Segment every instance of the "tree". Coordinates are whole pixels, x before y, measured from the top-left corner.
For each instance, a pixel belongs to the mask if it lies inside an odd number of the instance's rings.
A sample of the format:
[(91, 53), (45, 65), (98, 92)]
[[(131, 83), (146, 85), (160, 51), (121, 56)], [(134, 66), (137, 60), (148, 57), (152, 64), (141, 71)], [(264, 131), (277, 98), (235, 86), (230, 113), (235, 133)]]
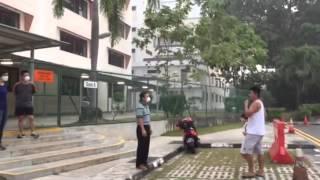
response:
[(320, 76), (319, 68), (320, 68), (320, 47), (303, 46), (297, 48), (293, 47), (284, 49), (281, 56), (281, 61), (278, 62), (278, 72), (279, 76), (276, 76), (283, 81), (289, 88), (282, 90), (286, 91), (290, 89), (290, 91), (294, 92), (294, 98), (288, 96), (286, 97), (296, 100), (292, 104), (294, 109), (298, 108), (302, 101), (301, 97), (308, 92), (309, 88), (314, 88), (319, 89), (320, 87), (318, 84)]
[(240, 69), (247, 69), (254, 70), (257, 64), (263, 64), (267, 56), (266, 45), (262, 39), (255, 33), (254, 29), (251, 25), (242, 22), (235, 17), (227, 14), (226, 9), (225, 11), (226, 6), (223, 1), (211, 1), (201, 1), (202, 9), (202, 17), (200, 22), (196, 29), (196, 48), (199, 49), (202, 59), (212, 68), (216, 68), (223, 71), (223, 76), (228, 79), (232, 79), (236, 86), (240, 77), (238, 73)]
[(228, 5), (227, 9), (230, 14), (234, 15), (243, 21), (255, 26), (257, 32), (268, 44), (269, 59), (268, 63), (273, 66), (275, 66), (280, 57), (282, 49), (291, 46), (298, 46), (303, 45), (307, 42), (311, 45), (319, 44), (319, 36), (314, 36), (310, 39), (303, 37), (307, 34), (302, 34), (304, 28), (313, 29), (315, 28), (318, 30), (309, 34), (317, 35), (315, 33), (319, 30), (318, 27), (312, 27), (312, 24), (319, 24), (320, 22), (319, 16), (320, 16), (320, 0), (308, 0), (304, 1), (298, 0), (289, 0), (291, 1), (283, 0), (226, 0)]
[[(188, 59), (191, 61), (194, 60), (193, 56), (193, 52), (191, 52), (191, 48), (183, 48), (186, 43), (193, 35), (193, 30), (192, 26), (187, 24), (184, 22), (191, 8), (192, 4), (191, 0), (177, 0), (175, 8), (171, 8), (166, 6), (162, 7), (156, 11), (149, 9), (146, 10), (145, 15), (145, 27), (138, 30), (138, 36), (140, 37), (134, 39), (133, 41), (136, 46), (142, 49), (146, 48), (154, 42), (154, 40), (158, 40), (158, 46), (156, 49), (157, 66), (164, 69), (163, 78), (167, 81), (165, 85), (167, 89), (170, 85), (170, 78), (169, 70), (170, 62), (175, 61), (179, 61), (181, 62)], [(173, 44), (181, 46), (181, 48), (172, 47)], [(183, 87), (183, 82), (181, 82), (181, 87)]]
[[(274, 67), (276, 67), (277, 71), (268, 83), (268, 87), (276, 98), (279, 106), (283, 106), (292, 109), (296, 109), (302, 103), (315, 103), (320, 101), (320, 98), (317, 92), (320, 90), (317, 84), (320, 78), (314, 71), (317, 66), (316, 61), (311, 59), (320, 59), (317, 53), (320, 45), (320, 18), (320, 0), (303, 1), (299, 0), (292, 0), (288, 1), (284, 0), (238, 0), (234, 1), (228, 0), (228, 13), (236, 16), (245, 22), (254, 25), (257, 32), (268, 44), (269, 59), (268, 64)], [(312, 74), (307, 72), (312, 70)]]

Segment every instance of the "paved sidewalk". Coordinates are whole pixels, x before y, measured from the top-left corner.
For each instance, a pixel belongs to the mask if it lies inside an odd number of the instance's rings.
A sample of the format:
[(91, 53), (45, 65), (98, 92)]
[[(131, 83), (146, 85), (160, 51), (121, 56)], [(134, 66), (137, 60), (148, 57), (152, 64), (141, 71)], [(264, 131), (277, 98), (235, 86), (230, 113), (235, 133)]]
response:
[[(65, 173), (39, 178), (34, 179), (36, 180), (80, 180), (78, 179), (85, 180), (123, 180), (133, 175), (134, 174), (140, 172), (135, 167), (135, 157), (131, 157), (129, 158), (121, 159), (107, 163), (93, 166), (72, 171)], [(181, 145), (177, 144), (173, 144), (170, 142), (179, 140), (182, 138), (170, 137), (156, 137), (151, 140), (151, 148), (149, 157), (152, 157), (149, 159), (161, 158), (177, 149)], [(136, 149), (136, 141), (128, 141), (126, 148), (131, 149)]]
[[(35, 180), (57, 180), (55, 179), (64, 180), (123, 180), (140, 171), (135, 168), (135, 162), (134, 164), (135, 157), (131, 157), (129, 158), (121, 159), (107, 163), (94, 166), (64, 173), (58, 175), (54, 175), (46, 177), (38, 178)], [(155, 137), (151, 141), (150, 155), (151, 159), (156, 158), (161, 158), (177, 149), (182, 144), (172, 143), (174, 142), (181, 141), (183, 137)], [(242, 134), (242, 129), (234, 129), (231, 130), (200, 136), (202, 143), (241, 143), (244, 137)], [(286, 134), (286, 141), (293, 144), (300, 143), (307, 143), (304, 139), (294, 134)], [(267, 133), (264, 139), (264, 144), (272, 144), (274, 138), (273, 135), (273, 129), (270, 123), (267, 127)], [(136, 141), (128, 141), (126, 148), (131, 149), (136, 149)]]

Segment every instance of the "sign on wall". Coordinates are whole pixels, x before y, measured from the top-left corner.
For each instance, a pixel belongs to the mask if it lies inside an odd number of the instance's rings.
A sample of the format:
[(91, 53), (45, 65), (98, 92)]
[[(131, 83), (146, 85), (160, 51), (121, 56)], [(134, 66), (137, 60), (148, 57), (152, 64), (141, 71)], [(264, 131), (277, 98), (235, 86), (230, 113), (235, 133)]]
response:
[(97, 89), (98, 87), (98, 86), (97, 82), (93, 81), (84, 81), (84, 87), (87, 88)]
[(54, 79), (55, 75), (53, 71), (44, 70), (38, 69), (37, 68), (34, 72), (34, 80), (35, 82), (48, 83), (54, 83)]

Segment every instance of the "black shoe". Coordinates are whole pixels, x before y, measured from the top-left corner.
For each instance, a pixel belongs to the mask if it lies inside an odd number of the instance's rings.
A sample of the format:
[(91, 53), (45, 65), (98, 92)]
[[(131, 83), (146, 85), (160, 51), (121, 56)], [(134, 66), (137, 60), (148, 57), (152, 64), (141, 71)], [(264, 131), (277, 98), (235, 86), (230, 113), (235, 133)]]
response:
[(5, 147), (1, 145), (0, 146), (0, 151), (2, 151), (6, 150), (6, 147)]
[(35, 139), (37, 139), (41, 136), (39, 134), (31, 133), (31, 136)]
[(19, 139), (21, 139), (25, 136), (20, 134), (16, 137)]

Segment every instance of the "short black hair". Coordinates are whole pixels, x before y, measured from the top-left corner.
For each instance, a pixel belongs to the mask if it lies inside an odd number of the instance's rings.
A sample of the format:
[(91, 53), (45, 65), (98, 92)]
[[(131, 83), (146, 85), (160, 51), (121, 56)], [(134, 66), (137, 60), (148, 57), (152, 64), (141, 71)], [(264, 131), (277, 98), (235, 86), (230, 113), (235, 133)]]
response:
[(142, 101), (146, 94), (149, 94), (149, 91), (142, 91), (140, 94), (140, 101)]
[(250, 91), (252, 91), (256, 94), (257, 94), (258, 97), (260, 97), (261, 89), (259, 86), (254, 86), (250, 88)]
[(26, 73), (30, 73), (29, 72), (28, 70), (25, 70), (21, 71), (20, 75), (22, 76)]

